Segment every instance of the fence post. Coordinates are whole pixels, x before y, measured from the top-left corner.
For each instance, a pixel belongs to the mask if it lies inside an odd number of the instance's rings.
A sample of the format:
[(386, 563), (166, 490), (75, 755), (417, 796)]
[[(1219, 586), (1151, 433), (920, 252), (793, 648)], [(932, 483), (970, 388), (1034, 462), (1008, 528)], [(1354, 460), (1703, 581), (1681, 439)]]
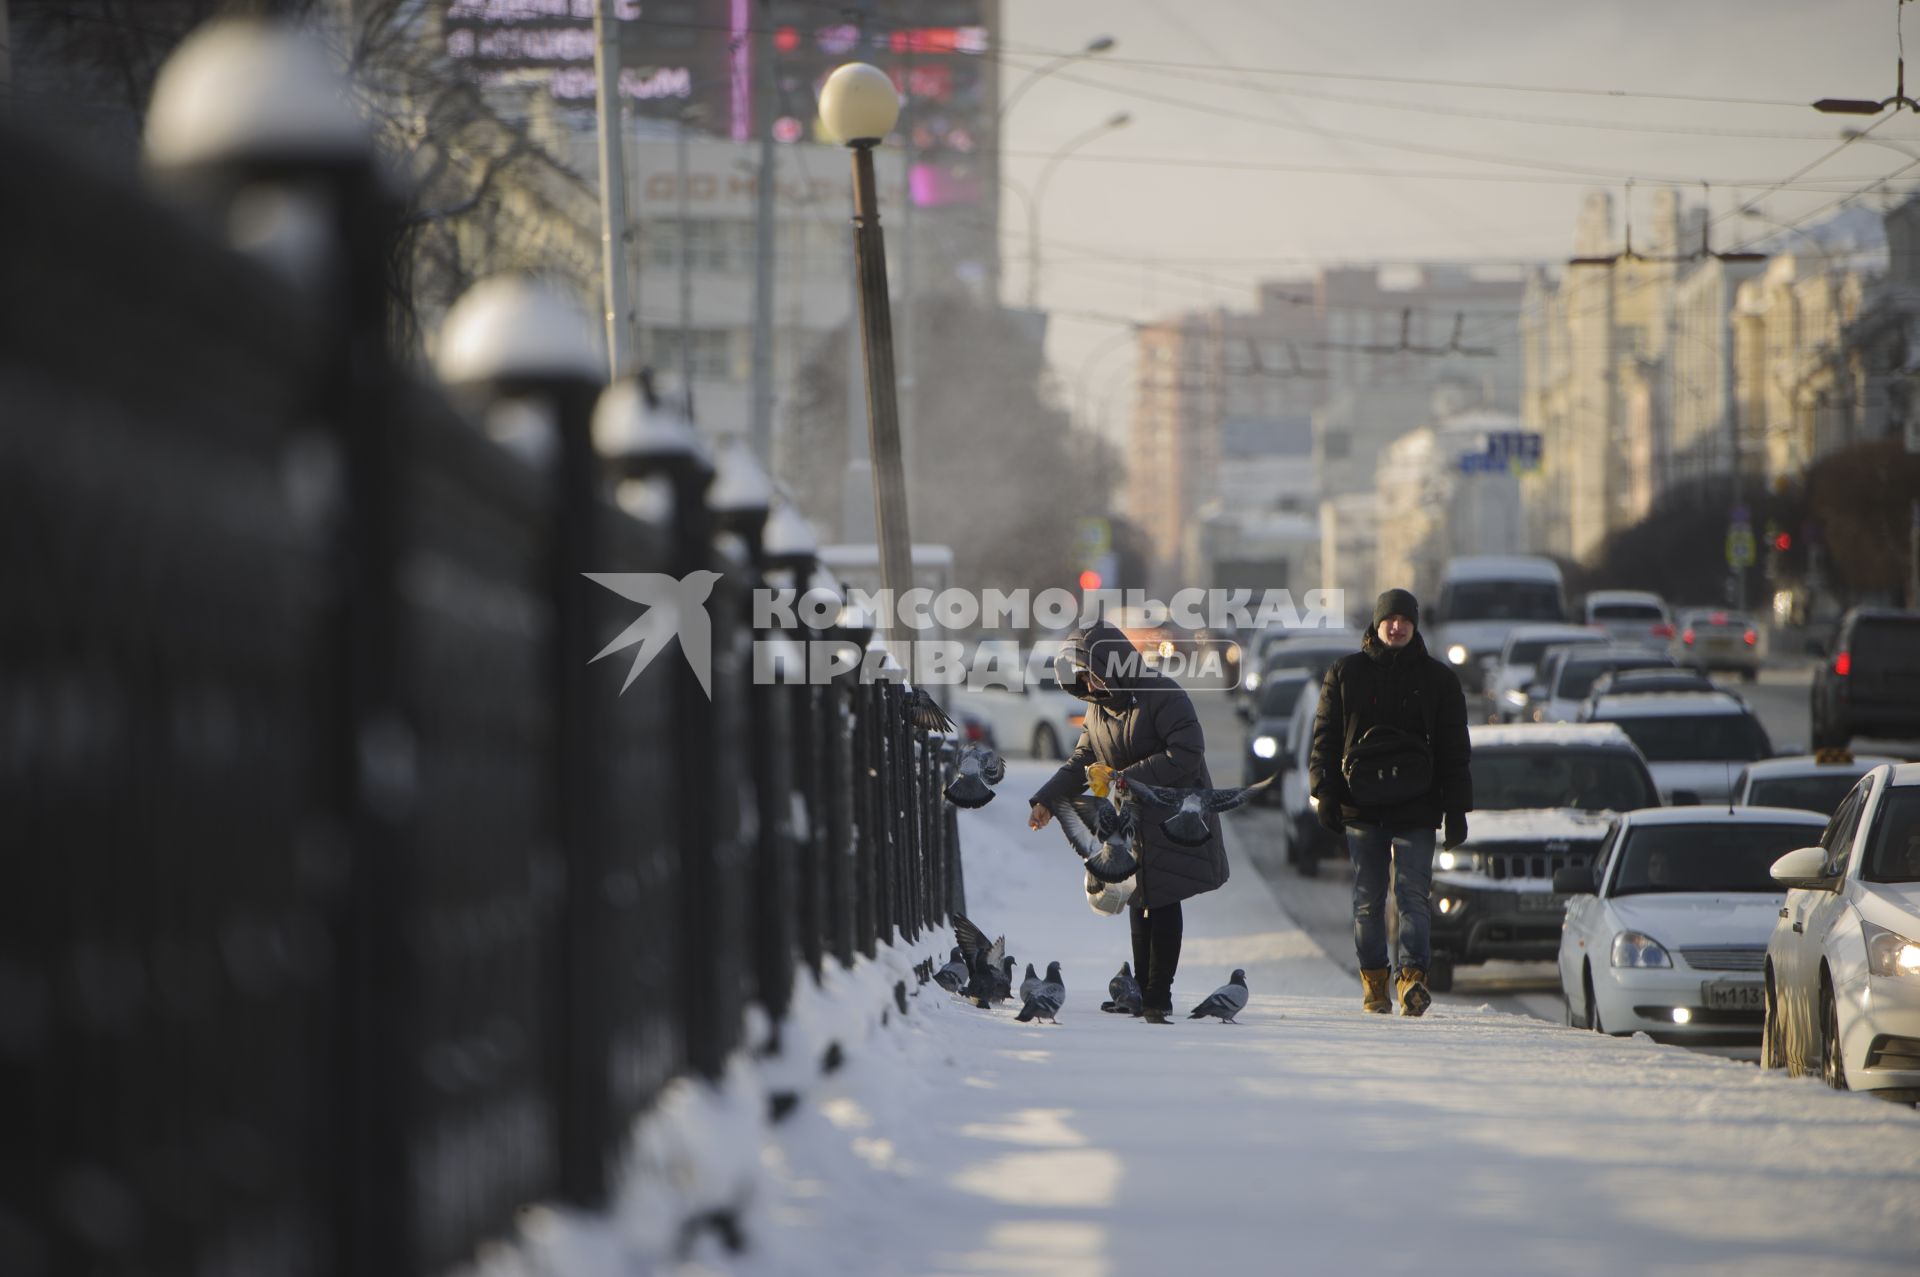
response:
[(552, 514), (545, 580), (553, 620), (547, 643), (547, 678), (553, 725), (551, 786), (555, 844), (565, 869), (551, 989), (556, 1019), (551, 1038), (550, 1095), (555, 1114), (560, 1191), (567, 1200), (592, 1207), (605, 1202), (614, 1137), (609, 1081), (610, 1028), (605, 997), (609, 982), (606, 899), (608, 834), (601, 772), (607, 749), (607, 711), (592, 692), (587, 659), (597, 648), (598, 591), (584, 574), (600, 565), (602, 538), (599, 520), (605, 477), (591, 437), (591, 417), (605, 369), (594, 324), (575, 299), (525, 277), (501, 277), (476, 284), (448, 312), (436, 367), (450, 389), (484, 395), (495, 405), (512, 404), (518, 424), (537, 420), (541, 432), (529, 450), (544, 469)]
[[(817, 818), (810, 776), (814, 762), (806, 743), (815, 710), (805, 651), (807, 632), (802, 616), (796, 615), (793, 630), (769, 629), (769, 638), (778, 642), (788, 662), (784, 669), (774, 668), (772, 685), (754, 690), (765, 695), (780, 719), (770, 747), (776, 775), (768, 775), (762, 794), (762, 851), (776, 859), (765, 867), (781, 890), (763, 893), (762, 919), (756, 930), (768, 965), (761, 978), (775, 981), (774, 994), (763, 994), (775, 1019), (783, 1016), (790, 1000), (796, 949), (817, 954), (817, 941), (801, 937), (816, 926), (817, 883), (809, 881), (813, 866), (812, 845)], [(797, 594), (805, 587), (817, 564), (817, 542), (807, 521), (784, 495), (776, 495), (761, 540), (763, 582), (770, 572)], [(763, 833), (771, 826), (782, 835), (770, 849)], [(795, 796), (805, 817), (803, 826), (794, 827)]]
[(146, 123), (145, 152), (159, 189), (198, 206), (205, 219), (293, 281), (324, 312), (329, 350), (316, 379), (314, 408), (328, 429), (340, 479), (333, 534), (336, 590), (320, 645), (328, 667), (315, 699), (331, 715), (314, 746), (321, 793), (347, 851), (343, 899), (334, 919), (340, 1058), (334, 1120), (328, 1125), (337, 1235), (333, 1267), (357, 1277), (403, 1277), (417, 1267), (408, 1124), (416, 1090), (409, 1007), (417, 992), (404, 927), (413, 907), (415, 865), (408, 832), (415, 795), (415, 734), (404, 705), (397, 571), (404, 552), (399, 486), (405, 419), (394, 410), (394, 374), (387, 350), (387, 263), (398, 219), (376, 173), (371, 135), (321, 49), (292, 27), (264, 19), (212, 22), (183, 43), (160, 72)]

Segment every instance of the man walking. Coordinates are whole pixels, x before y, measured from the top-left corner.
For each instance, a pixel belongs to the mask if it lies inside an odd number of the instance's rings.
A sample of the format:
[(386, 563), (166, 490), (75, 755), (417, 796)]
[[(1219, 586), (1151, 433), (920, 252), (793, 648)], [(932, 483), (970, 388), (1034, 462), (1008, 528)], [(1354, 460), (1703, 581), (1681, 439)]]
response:
[(1391, 589), (1380, 595), (1359, 652), (1336, 661), (1325, 676), (1312, 741), (1308, 780), (1321, 823), (1336, 836), (1344, 833), (1354, 868), (1354, 930), (1366, 1012), (1391, 1012), (1384, 904), (1390, 871), (1394, 871), (1400, 920), (1397, 988), (1403, 1015), (1420, 1016), (1432, 1001), (1425, 979), (1430, 960), (1430, 897), (1436, 828), (1444, 824), (1444, 846), (1450, 849), (1465, 841), (1472, 794), (1464, 694), (1454, 671), (1429, 654), (1418, 631), (1419, 605), (1409, 590)]

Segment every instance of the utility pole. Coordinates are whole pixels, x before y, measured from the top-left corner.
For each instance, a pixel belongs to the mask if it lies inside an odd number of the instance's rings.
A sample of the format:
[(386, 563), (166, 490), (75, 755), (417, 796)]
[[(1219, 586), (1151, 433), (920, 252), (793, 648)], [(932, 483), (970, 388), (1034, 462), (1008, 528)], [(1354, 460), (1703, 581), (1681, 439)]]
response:
[(700, 108), (691, 106), (678, 113), (676, 133), (677, 206), (678, 230), (679, 358), (684, 412), (690, 420), (694, 420), (694, 409), (691, 311), (692, 307), (692, 227), (689, 195), (688, 131)]
[(771, 0), (761, 0), (761, 19), (753, 44), (754, 126), (759, 132), (760, 148), (756, 192), (753, 344), (751, 370), (751, 444), (755, 454), (770, 474), (775, 469), (772, 445), (774, 316), (777, 170), (773, 124), (779, 97), (772, 35)]
[(596, 0), (594, 14), (596, 89), (596, 116), (599, 150), (605, 314), (610, 379), (617, 380), (632, 371), (633, 354), (628, 339), (629, 293), (628, 284), (626, 190), (624, 155), (623, 105), (619, 95), (619, 40), (613, 0)]
[(900, 264), (900, 296), (904, 322), (900, 325), (897, 342), (900, 359), (900, 370), (898, 380), (903, 458), (909, 457), (914, 444), (915, 406), (917, 397), (916, 368), (914, 213), (915, 204), (912, 179), (914, 162), (913, 119), (913, 35), (910, 31), (904, 55), (905, 89), (902, 95), (902, 117), (898, 127), (902, 138), (902, 186)]

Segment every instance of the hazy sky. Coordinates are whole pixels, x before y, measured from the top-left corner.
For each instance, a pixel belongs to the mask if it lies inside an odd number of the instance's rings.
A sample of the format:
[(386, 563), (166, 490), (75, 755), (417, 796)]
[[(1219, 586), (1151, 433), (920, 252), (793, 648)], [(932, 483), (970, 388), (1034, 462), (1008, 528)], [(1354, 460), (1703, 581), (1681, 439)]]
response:
[[(1612, 189), (1637, 176), (1634, 205), (1644, 210), (1654, 178), (1695, 182), (1683, 199), (1697, 204), (1709, 179), (1717, 249), (1773, 231), (1732, 213), (1738, 203), (1757, 199), (1771, 217), (1790, 223), (1911, 164), (1899, 190), (1920, 189), (1920, 115), (1884, 116), (1872, 136), (1908, 146), (1914, 157), (1860, 141), (1833, 155), (1843, 127), (1867, 127), (1873, 119), (1819, 114), (1806, 105), (1818, 97), (1892, 97), (1897, 53), (1895, 0), (1309, 0), (1003, 0), (1007, 88), (1052, 56), (1105, 34), (1118, 44), (1036, 83), (1007, 120), (1006, 175), (1030, 191), (1049, 153), (1118, 111), (1132, 112), (1131, 125), (1096, 137), (1059, 164), (1042, 199), (1042, 306), (1139, 320), (1191, 305), (1250, 304), (1252, 280), (1338, 261), (1421, 258), (1552, 261), (1569, 255), (1577, 207), (1589, 189)], [(1059, 315), (1048, 348), (1070, 402), (1082, 396), (1117, 434), (1130, 407), (1124, 326)], [(1025, 297), (1026, 213), (1018, 195), (1005, 196), (1005, 296), (1016, 305)], [(1258, 166), (1307, 166), (1366, 171), (1342, 175)], [(1493, 84), (1545, 86), (1557, 93), (1468, 87)], [(1793, 188), (1765, 189), (1820, 160)], [(1905, 18), (1920, 53), (1920, 3)], [(1920, 63), (1908, 90), (1920, 97)]]

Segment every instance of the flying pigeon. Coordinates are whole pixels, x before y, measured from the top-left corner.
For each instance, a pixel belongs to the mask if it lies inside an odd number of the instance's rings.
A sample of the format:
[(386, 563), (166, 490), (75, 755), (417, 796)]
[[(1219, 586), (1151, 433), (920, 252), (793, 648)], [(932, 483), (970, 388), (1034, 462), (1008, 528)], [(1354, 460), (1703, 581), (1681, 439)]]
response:
[(1036, 972), (1033, 965), (1030, 961), (1026, 966), (1025, 973), (1019, 989), (1019, 995), (1024, 1005), (1029, 998), (1033, 990), (1042, 980)]
[(993, 789), (1005, 776), (1005, 761), (992, 750), (982, 746), (970, 746), (961, 753), (958, 762), (958, 776), (946, 787), (945, 796), (957, 806), (966, 809), (975, 809), (986, 806), (994, 796)]
[(1087, 873), (1103, 883), (1118, 883), (1133, 875), (1139, 866), (1134, 847), (1138, 829), (1133, 803), (1125, 797), (1126, 789), (1114, 790), (1118, 805), (1106, 798), (1084, 795), (1056, 800), (1050, 805), (1069, 843), (1086, 864)]
[(957, 952), (963, 956), (967, 973), (961, 993), (974, 1001), (976, 1006), (987, 1007), (1006, 959), (1004, 934), (988, 944), (983, 931), (963, 915), (955, 913), (951, 916), (958, 944)]
[(953, 732), (954, 723), (924, 688), (913, 687), (907, 698), (907, 708), (909, 716), (915, 726), (925, 731), (939, 733)]
[(1143, 992), (1128, 963), (1124, 963), (1118, 972), (1109, 982), (1110, 1000), (1101, 1004), (1102, 1011), (1124, 1014), (1141, 1015), (1143, 1007)]
[(1022, 1009), (1015, 1019), (1021, 1022), (1030, 1022), (1040, 1017), (1057, 1024), (1057, 1014), (1064, 1001), (1064, 986), (1059, 961), (1049, 962), (1045, 979), (1033, 989), (1032, 993), (1025, 999)]
[(1244, 969), (1235, 969), (1232, 974), (1229, 983), (1218, 988), (1190, 1012), (1189, 1018), (1217, 1017), (1228, 1023), (1233, 1023), (1236, 1015), (1245, 1008), (1249, 995)]
[(1123, 777), (1116, 777), (1115, 787), (1155, 806), (1177, 809), (1173, 815), (1161, 822), (1161, 827), (1173, 841), (1185, 846), (1202, 846), (1209, 840), (1210, 833), (1204, 818), (1206, 814), (1228, 811), (1239, 806), (1251, 795), (1271, 784), (1272, 776), (1247, 787), (1227, 789), (1180, 789), (1155, 787)]
[(959, 993), (967, 981), (969, 972), (960, 947), (955, 946), (947, 963), (933, 974), (933, 980), (951, 993)]

